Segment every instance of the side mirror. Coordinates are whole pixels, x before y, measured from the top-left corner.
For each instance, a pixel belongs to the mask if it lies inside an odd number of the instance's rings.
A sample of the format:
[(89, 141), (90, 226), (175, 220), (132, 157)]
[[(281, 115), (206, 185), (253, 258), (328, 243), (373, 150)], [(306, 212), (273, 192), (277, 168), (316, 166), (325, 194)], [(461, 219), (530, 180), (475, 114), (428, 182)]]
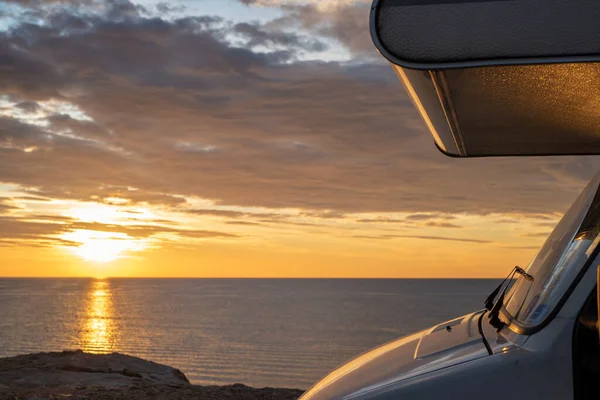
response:
[(437, 146), (444, 154), (457, 157), (600, 154), (600, 23), (600, 2), (581, 0), (549, 2), (538, 0), (512, 1), (496, 0), (374, 0), (371, 11), (371, 35), (379, 52), (389, 61), (421, 115)]

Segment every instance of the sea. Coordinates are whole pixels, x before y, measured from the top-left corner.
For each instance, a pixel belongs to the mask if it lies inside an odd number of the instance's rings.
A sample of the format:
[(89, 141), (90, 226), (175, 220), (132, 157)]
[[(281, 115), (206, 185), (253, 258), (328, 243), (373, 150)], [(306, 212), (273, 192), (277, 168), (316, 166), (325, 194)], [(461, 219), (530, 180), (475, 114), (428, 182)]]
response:
[(255, 387), (281, 387), (307, 389), (335, 368), (370, 349), (400, 337), (482, 308), (485, 298), (498, 284), (499, 280), (461, 279), (139, 279), (70, 279), (0, 279), (0, 357), (36, 352), (75, 349), (98, 353), (120, 352), (147, 359), (181, 369), (192, 383), (210, 385), (241, 383)]

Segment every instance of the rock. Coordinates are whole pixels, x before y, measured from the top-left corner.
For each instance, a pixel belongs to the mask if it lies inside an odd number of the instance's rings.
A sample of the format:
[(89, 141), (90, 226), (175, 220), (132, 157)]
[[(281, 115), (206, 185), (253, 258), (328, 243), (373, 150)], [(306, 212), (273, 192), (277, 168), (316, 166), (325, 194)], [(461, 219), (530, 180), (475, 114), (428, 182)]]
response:
[(296, 400), (303, 392), (296, 389), (280, 389), (270, 388), (256, 389), (240, 384), (225, 386), (204, 386), (191, 385), (183, 372), (175, 368), (119, 353), (105, 354), (91, 354), (78, 350), (70, 351), (32, 354), (0, 359), (0, 399), (21, 399), (42, 400), (67, 398), (71, 400), (96, 399), (102, 400), (131, 399), (179, 399), (183, 400), (201, 398), (207, 400), (220, 399), (259, 400)]
[(117, 353), (109, 354), (89, 354), (79, 350), (25, 355), (0, 360), (0, 384), (8, 385), (14, 387), (22, 387), (82, 385), (86, 387), (100, 386), (105, 387), (127, 386), (131, 384), (132, 379), (139, 379), (156, 384), (174, 386), (189, 385), (189, 381), (182, 372), (171, 367), (144, 360), (139, 358)]

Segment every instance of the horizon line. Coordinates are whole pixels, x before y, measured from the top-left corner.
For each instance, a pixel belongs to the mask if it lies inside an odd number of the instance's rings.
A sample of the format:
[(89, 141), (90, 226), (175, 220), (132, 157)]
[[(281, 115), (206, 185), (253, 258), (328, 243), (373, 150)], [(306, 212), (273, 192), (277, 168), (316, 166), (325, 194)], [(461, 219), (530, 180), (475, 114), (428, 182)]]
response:
[(423, 280), (427, 279), (431, 280), (435, 279), (446, 280), (462, 280), (501, 279), (505, 278), (500, 276), (496, 277), (300, 277), (226, 277), (206, 277), (184, 276), (163, 277), (161, 276), (108, 276), (104, 277), (86, 276), (0, 276), (0, 279), (92, 279), (97, 280), (120, 279), (222, 279), (244, 279), (246, 280), (261, 279), (282, 280), (287, 279), (309, 279), (313, 280), (324, 279), (344, 279), (349, 280), (370, 279), (385, 280), (383, 279), (395, 280), (404, 279)]

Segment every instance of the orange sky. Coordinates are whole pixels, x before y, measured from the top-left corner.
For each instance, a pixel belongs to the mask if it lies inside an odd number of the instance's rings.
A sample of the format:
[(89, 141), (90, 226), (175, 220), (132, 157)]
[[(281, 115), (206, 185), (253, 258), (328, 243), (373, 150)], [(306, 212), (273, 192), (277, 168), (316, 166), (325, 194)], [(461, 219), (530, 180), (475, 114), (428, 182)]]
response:
[(47, 2), (34, 11), (32, 3), (12, 2), (0, 13), (3, 65), (0, 75), (0, 276), (291, 277), (504, 277), (515, 264), (526, 265), (559, 218), (600, 165), (593, 157), (455, 160), (440, 154), (397, 78), (373, 46), (368, 31), (369, 0), (328, 2), (295, 0), (227, 0), (195, 2), (179, 0), (169, 4), (146, 0), (133, 2)]
[(13, 207), (6, 215), (28, 226), (29, 231), (40, 229), (36, 238), (23, 238), (0, 249), (0, 276), (63, 276), (240, 277), (500, 277), (514, 264), (526, 265), (559, 215), (528, 216), (513, 214), (495, 214), (476, 216), (466, 214), (400, 213), (373, 214), (315, 215), (299, 210), (233, 208), (210, 205), (203, 208), (182, 207), (179, 211), (148, 206), (120, 204), (126, 200), (111, 199), (113, 204), (58, 200), (23, 198), (13, 193), (4, 203)]

